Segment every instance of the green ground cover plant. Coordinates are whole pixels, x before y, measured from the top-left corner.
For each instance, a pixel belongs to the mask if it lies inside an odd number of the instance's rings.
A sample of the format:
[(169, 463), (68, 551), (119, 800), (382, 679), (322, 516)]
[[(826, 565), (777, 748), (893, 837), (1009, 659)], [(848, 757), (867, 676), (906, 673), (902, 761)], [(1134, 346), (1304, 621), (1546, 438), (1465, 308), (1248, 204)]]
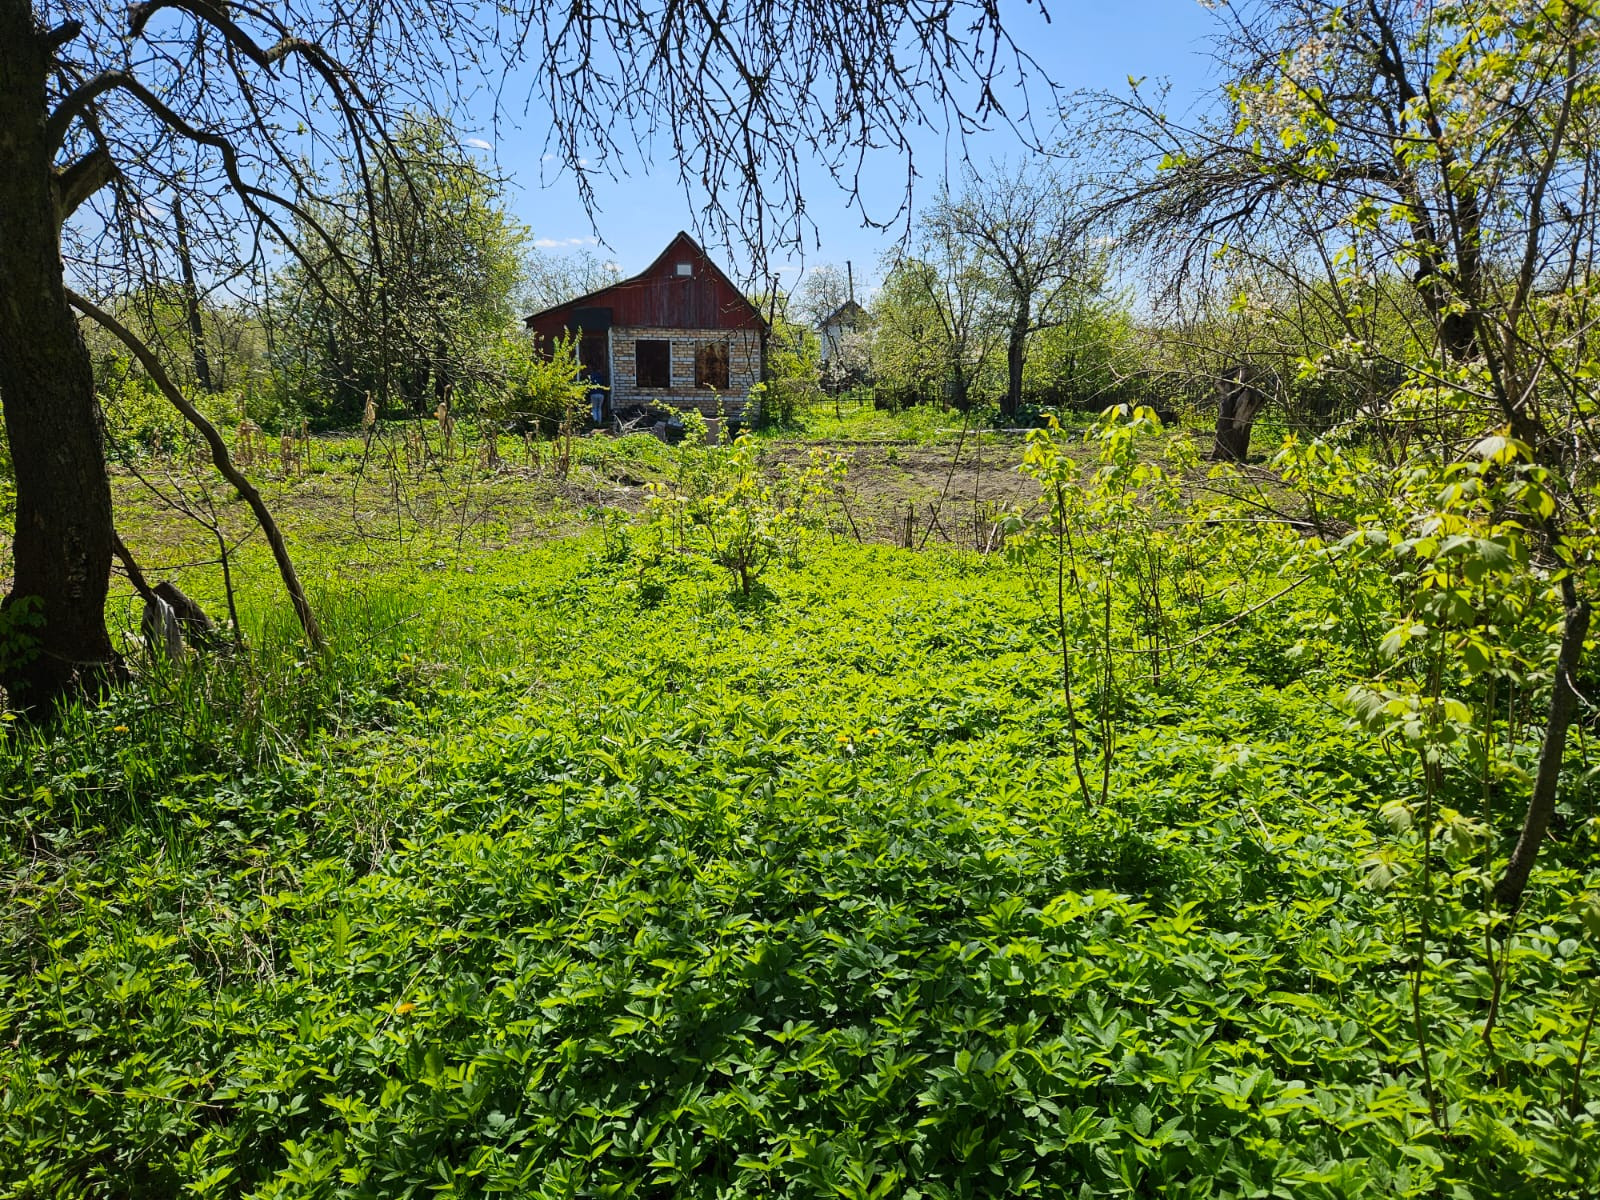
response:
[[(1527, 906), (1486, 967), (1473, 878), (1433, 885), (1424, 987), (1417, 987), (1418, 839), (1416, 759), (1364, 726), (1348, 689), (1369, 672), (1362, 629), (1385, 620), (1352, 604), (1348, 575), (1313, 576), (1269, 607), (1303, 541), (1279, 523), (1199, 526), (1178, 500), (1129, 529), (1083, 528), (1086, 561), (1163, 552), (1157, 620), (1148, 583), (1096, 589), (1093, 570), (1059, 608), (1048, 550), (1019, 558), (807, 541), (768, 563), (752, 601), (709, 556), (659, 556), (622, 516), (597, 514), (594, 532), (539, 547), (476, 548), (438, 536), (359, 555), (333, 535), (301, 548), (333, 649), (314, 660), (266, 586), (244, 588), (249, 651), (232, 659), (152, 666), (139, 684), (44, 731), (14, 730), (0, 752), (6, 889), (0, 936), (0, 1196), (149, 1196), (1592, 1196), (1600, 1186), (1587, 1058), (1594, 1004), (1593, 801), (1565, 799), (1566, 840), (1542, 860)], [(1135, 481), (1127, 434), (1110, 425), (1084, 463), (1118, 499)], [(1076, 662), (1097, 663), (1076, 697), (1088, 719), (1070, 737), (1061, 638)], [(1502, 772), (1529, 769), (1532, 733), (1498, 725)], [(266, 563), (247, 545), (240, 576), (259, 582)], [(1074, 748), (1097, 773), (1080, 787)]]
[[(1054, 177), (992, 161), (906, 226), (863, 327), (851, 263), (800, 278), (796, 305), (829, 339), (789, 322), (780, 288), (749, 298), (771, 325), (737, 442), (710, 445), (698, 414), (672, 423), (683, 443), (591, 429), (578, 344), (540, 360), (513, 332), (525, 282), (554, 304), (615, 277), (589, 254), (531, 279), (483, 142), (426, 119), (428, 64), (492, 60), (493, 31), (334, 22), (192, 2), (61, 21), (0, 3), (0, 85), (28, 171), (7, 173), (4, 330), (0, 518), (13, 516), (15, 550), (0, 542), (0, 919), (0, 1197), (1135, 1197), (1455, 1200), (1599, 1197), (1600, 839), (1600, 646), (1600, 374), (1590, 324), (1599, 239), (1595, 15), (1579, 4), (1262, 2), (1228, 6), (1212, 49), (1220, 102), (1171, 113), (1165, 86), (1068, 97)], [(603, 134), (623, 93), (702, 157), (709, 229), (748, 229), (752, 265), (803, 228), (798, 149), (880, 148), (936, 109), (975, 137), (1035, 62), (975, 5), (986, 47), (964, 54), (938, 5), (915, 21), (922, 70), (835, 71), (901, 42), (903, 8), (802, 5), (732, 17), (693, 5), (673, 36), (644, 10), (517, 23), (569, 128)], [(321, 78), (354, 141), (343, 159), (304, 84)], [(189, 56), (161, 53), (166, 6), (200, 27)], [(728, 174), (728, 148), (765, 148), (763, 171)], [(971, 68), (982, 99), (970, 113), (948, 85)], [(214, 150), (245, 206), (216, 203)], [(580, 136), (557, 138), (586, 198)], [(314, 173), (279, 135), (328, 149)], [(793, 213), (769, 225), (772, 170)], [(743, 108), (742, 140), (706, 136)], [(681, 294), (721, 281), (690, 263)], [(811, 82), (843, 78), (827, 112)]]
[[(961, 433), (964, 415), (958, 410), (934, 404), (915, 405), (894, 410), (874, 407), (869, 391), (862, 389), (838, 398), (822, 398), (806, 406), (798, 415), (798, 420), (808, 439), (866, 441), (903, 441), (919, 443), (954, 441)], [(986, 422), (975, 415), (969, 422), (973, 432), (986, 427)], [(793, 433), (778, 428), (765, 436), (776, 438), (792, 437)]]

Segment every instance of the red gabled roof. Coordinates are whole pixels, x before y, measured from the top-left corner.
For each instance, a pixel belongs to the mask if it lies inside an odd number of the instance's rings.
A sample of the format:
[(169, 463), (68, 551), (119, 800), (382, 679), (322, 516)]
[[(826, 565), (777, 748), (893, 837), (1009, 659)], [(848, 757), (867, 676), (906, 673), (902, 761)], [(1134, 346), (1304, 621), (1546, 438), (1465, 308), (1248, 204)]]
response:
[[(610, 324), (617, 326), (766, 331), (766, 322), (757, 308), (686, 232), (679, 232), (648, 268), (632, 277), (525, 318), (526, 328), (553, 338), (574, 327), (574, 310), (610, 310)], [(690, 262), (693, 272), (688, 276), (677, 275), (677, 263)]]

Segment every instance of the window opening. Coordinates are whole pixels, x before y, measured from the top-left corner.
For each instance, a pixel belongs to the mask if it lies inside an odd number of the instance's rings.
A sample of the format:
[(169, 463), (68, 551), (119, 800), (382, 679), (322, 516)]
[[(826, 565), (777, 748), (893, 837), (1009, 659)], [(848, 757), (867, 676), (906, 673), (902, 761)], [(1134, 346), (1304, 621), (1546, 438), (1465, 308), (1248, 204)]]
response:
[(702, 343), (696, 348), (695, 369), (695, 386), (700, 388), (728, 390), (728, 344), (724, 342)]
[(662, 339), (638, 339), (635, 346), (637, 386), (641, 388), (667, 388), (671, 386), (670, 356), (670, 342)]

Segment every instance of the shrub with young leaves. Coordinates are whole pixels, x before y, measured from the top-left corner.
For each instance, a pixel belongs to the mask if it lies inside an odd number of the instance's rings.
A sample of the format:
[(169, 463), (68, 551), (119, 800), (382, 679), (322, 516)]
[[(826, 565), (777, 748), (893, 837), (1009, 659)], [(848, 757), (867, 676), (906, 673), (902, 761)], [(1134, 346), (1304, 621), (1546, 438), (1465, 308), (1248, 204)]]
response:
[[(1150, 452), (1163, 427), (1153, 410), (1118, 405), (1107, 410), (1073, 447), (1056, 417), (1028, 433), (1021, 469), (1041, 486), (1037, 516), (1014, 513), (1005, 521), (1010, 559), (1044, 572), (1034, 578), (1036, 593), (1052, 618), (1075, 777), (1084, 800), (1107, 802), (1126, 675), (1142, 666), (1155, 686), (1178, 667), (1178, 636), (1197, 632), (1207, 591), (1196, 577), (1203, 576), (1215, 538), (1183, 490), (1184, 476), (1197, 466), (1193, 442), (1181, 437), (1167, 441), (1158, 455)], [(1098, 781), (1091, 788), (1082, 747), (1080, 708), (1088, 700), (1101, 758)]]
[(762, 574), (777, 560), (797, 562), (804, 534), (819, 527), (822, 505), (831, 494), (831, 482), (841, 467), (823, 455), (815, 455), (804, 469), (763, 470), (757, 441), (744, 435), (730, 445), (705, 445), (705, 423), (697, 412), (685, 415), (686, 437), (679, 449), (678, 471), (670, 479), (650, 483), (646, 509), (657, 553), (696, 554), (727, 570), (742, 596), (749, 598)]
[(516, 421), (524, 421), (546, 434), (554, 434), (587, 413), (587, 395), (590, 385), (584, 380), (576, 339), (561, 339), (542, 350), (527, 337), (513, 333), (499, 338), (488, 356), (491, 364), (482, 381), (467, 389), (463, 397), (464, 404), (488, 429), (497, 433)]
[[(103, 364), (98, 396), (105, 432), (113, 448), (122, 455), (172, 451), (200, 445), (200, 436), (145, 375), (123, 359)], [(245, 396), (228, 392), (207, 392), (191, 387), (186, 394), (190, 402), (220, 429), (232, 429), (245, 416)]]

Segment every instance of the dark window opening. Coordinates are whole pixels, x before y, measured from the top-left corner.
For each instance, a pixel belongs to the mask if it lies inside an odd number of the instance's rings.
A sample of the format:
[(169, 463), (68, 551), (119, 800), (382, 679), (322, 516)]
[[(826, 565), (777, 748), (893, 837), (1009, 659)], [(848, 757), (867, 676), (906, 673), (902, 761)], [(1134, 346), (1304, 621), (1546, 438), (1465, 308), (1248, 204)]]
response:
[(637, 376), (637, 386), (641, 388), (669, 388), (671, 384), (670, 355), (670, 341), (641, 339), (636, 342), (635, 352)]
[(728, 386), (728, 344), (724, 342), (702, 344), (697, 347), (695, 360), (696, 368), (695, 386), (699, 388), (726, 390)]

